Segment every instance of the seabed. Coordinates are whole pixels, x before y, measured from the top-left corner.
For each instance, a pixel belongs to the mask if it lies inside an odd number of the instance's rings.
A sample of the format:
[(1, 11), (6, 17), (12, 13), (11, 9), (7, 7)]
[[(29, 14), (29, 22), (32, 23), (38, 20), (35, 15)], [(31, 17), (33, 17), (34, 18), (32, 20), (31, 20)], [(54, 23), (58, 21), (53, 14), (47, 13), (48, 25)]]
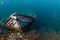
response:
[[(9, 28), (6, 28), (10, 30), (5, 31), (1, 29), (0, 30), (0, 40), (60, 40), (60, 30), (58, 34), (57, 35), (56, 31), (50, 32), (52, 31), (48, 32), (39, 32), (35, 30), (32, 30), (28, 32), (24, 32), (22, 30), (23, 33), (20, 32), (20, 31), (13, 29), (15, 30), (13, 30)], [(6, 26), (5, 25), (2, 21), (1, 22), (0, 20), (0, 25)], [(8, 27), (9, 27), (9, 26), (8, 25)], [(13, 26), (12, 25), (12, 27), (13, 27)]]
[[(4, 23), (2, 21), (0, 21), (0, 25), (2, 25), (5, 26), (7, 29), (10, 29), (6, 31), (0, 30), (0, 40), (38, 40), (39, 37), (41, 35), (37, 32), (35, 30), (29, 32), (24, 32), (25, 30), (28, 29), (28, 28), (31, 25), (34, 20), (34, 18), (28, 16), (20, 15), (20, 16), (18, 14), (13, 14), (8, 18), (8, 20)], [(21, 22), (26, 24), (25, 26), (22, 27), (21, 25), (19, 25), (19, 22), (21, 23)], [(19, 18), (22, 18), (19, 20)], [(13, 26), (11, 26), (12, 24)], [(27, 23), (27, 24), (26, 23)], [(22, 28), (23, 28), (23, 29)]]

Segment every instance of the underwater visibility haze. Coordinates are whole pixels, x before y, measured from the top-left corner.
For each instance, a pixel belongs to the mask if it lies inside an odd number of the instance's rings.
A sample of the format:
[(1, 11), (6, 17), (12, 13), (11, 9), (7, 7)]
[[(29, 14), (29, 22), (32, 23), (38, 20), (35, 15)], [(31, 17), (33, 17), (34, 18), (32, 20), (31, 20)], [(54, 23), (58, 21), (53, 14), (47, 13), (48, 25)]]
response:
[[(0, 21), (1, 21), (5, 22), (10, 15), (15, 12), (19, 14), (31, 16), (34, 16), (35, 18), (35, 20), (32, 26), (29, 30), (35, 29), (36, 30), (41, 31), (39, 32), (45, 31), (49, 31), (47, 32), (52, 31), (53, 31), (53, 30), (57, 32), (60, 31), (60, 1), (58, 0), (0, 0)], [(4, 29), (3, 27), (2, 29)]]

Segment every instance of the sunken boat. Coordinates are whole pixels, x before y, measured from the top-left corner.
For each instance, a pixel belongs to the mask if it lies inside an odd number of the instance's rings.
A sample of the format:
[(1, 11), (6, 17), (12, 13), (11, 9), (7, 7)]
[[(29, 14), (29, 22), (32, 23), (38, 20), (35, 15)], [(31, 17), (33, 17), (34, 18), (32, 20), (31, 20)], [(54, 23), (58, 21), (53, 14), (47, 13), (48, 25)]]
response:
[(12, 30), (22, 32), (26, 31), (32, 24), (34, 20), (34, 18), (29, 16), (22, 15), (15, 13), (14, 13), (11, 15), (10, 16), (6, 21), (4, 25), (10, 30)]

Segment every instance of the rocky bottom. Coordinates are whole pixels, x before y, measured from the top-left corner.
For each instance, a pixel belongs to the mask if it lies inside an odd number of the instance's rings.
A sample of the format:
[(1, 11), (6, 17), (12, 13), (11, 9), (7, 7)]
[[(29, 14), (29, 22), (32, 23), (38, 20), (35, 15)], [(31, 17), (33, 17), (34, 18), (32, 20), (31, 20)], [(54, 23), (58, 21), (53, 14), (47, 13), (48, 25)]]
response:
[(22, 34), (19, 32), (13, 32), (7, 31), (7, 32), (0, 30), (0, 40), (60, 40), (60, 33), (57, 34), (56, 32), (49, 32), (51, 33), (46, 32), (42, 32), (40, 33), (34, 30), (30, 31), (31, 32), (26, 32)]

